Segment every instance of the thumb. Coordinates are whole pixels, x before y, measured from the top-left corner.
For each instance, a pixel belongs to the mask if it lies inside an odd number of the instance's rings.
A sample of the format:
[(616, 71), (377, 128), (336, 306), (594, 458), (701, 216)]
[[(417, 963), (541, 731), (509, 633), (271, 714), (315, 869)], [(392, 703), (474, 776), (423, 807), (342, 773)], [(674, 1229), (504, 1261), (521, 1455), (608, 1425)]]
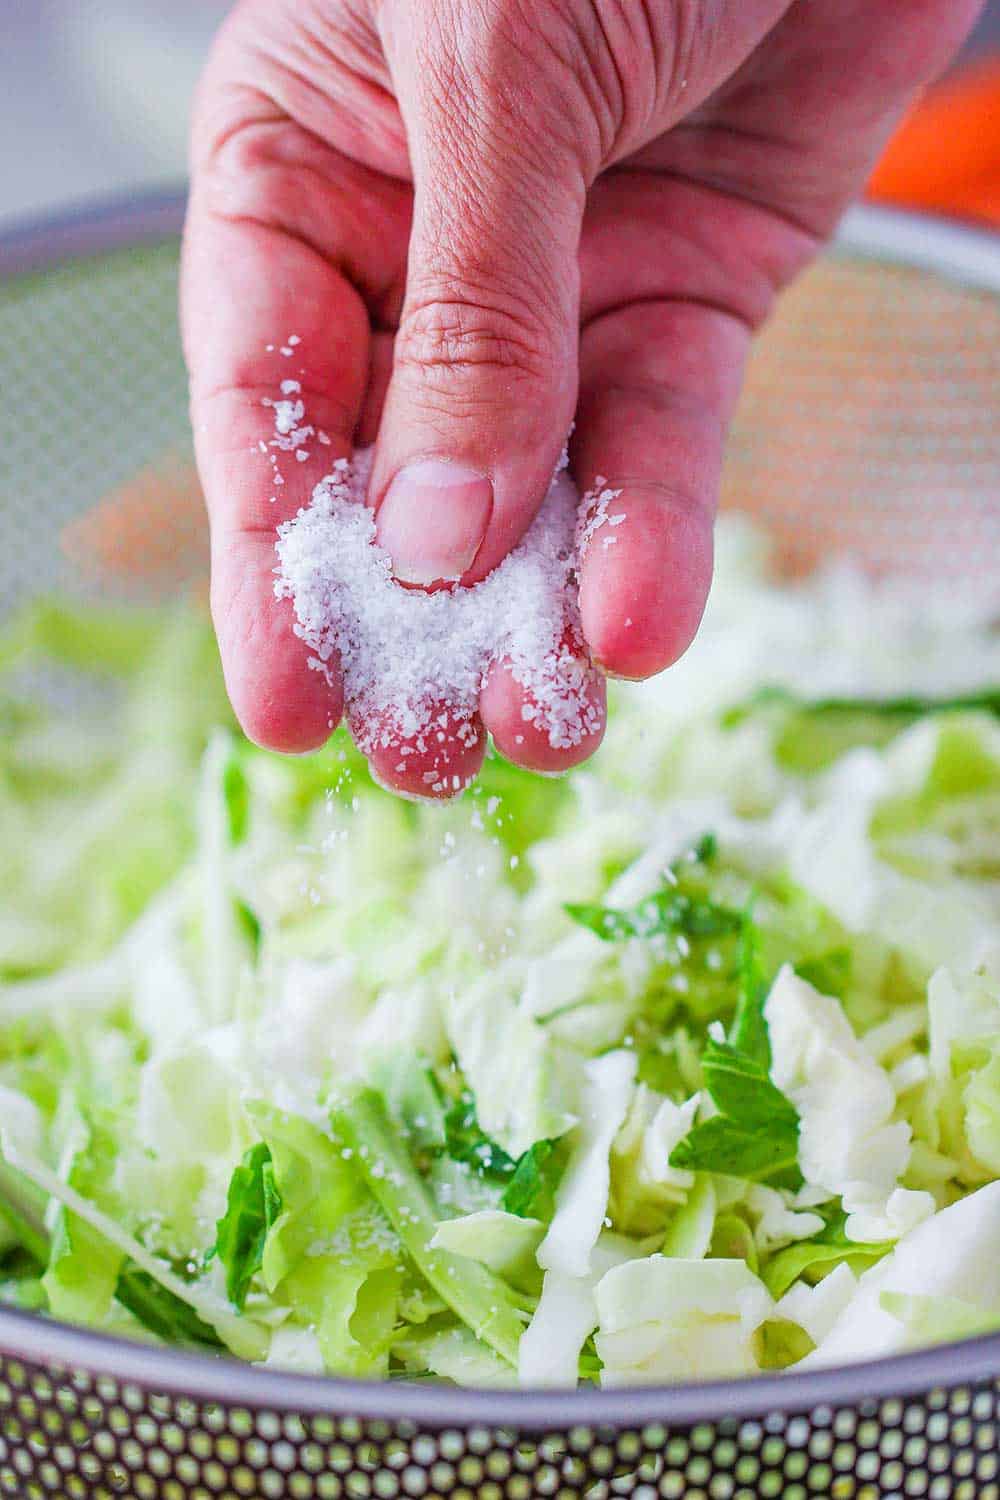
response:
[(414, 205), (405, 294), (369, 493), (378, 513), (378, 535), (401, 581), (425, 585), (447, 578), (475, 582), (497, 565), (522, 536), (544, 497), (572, 421), (576, 401), (579, 297), (578, 247), (586, 190), (577, 147), (546, 122), (558, 112), (547, 104), (538, 65), (513, 36), (498, 35), (487, 6), (466, 9), (486, 18), (442, 35), (442, 4), (403, 0), (383, 10), (388, 55), (408, 137), (414, 184)]

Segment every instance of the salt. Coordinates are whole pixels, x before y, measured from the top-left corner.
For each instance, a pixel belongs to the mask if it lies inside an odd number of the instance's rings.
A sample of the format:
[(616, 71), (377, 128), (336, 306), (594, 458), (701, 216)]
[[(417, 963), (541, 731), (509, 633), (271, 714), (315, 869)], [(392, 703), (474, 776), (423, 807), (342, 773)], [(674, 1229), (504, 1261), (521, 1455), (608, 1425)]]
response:
[[(621, 490), (608, 488), (605, 476), (599, 474), (595, 479), (593, 488), (581, 501), (576, 541), (579, 554), (583, 556), (597, 533), (604, 526), (618, 526), (626, 519), (622, 512), (614, 516), (609, 515), (608, 508), (611, 502), (620, 497)], [(617, 541), (617, 537), (608, 536), (602, 541), (605, 549)]]
[[(579, 563), (596, 530), (607, 521), (607, 505), (620, 492), (602, 489), (580, 499), (566, 472), (556, 473), (537, 516), (523, 540), (489, 576), (473, 587), (429, 592), (401, 587), (393, 576), (390, 557), (376, 542), (374, 513), (364, 502), (373, 452), (358, 452), (353, 464), (341, 458), (315, 488), (308, 506), (278, 528), (275, 596), (293, 600), (297, 633), (314, 653), (309, 664), (320, 671), (335, 657), (340, 663), (349, 722), (361, 748), (368, 753), (401, 739), (420, 742), (444, 706), (459, 738), (474, 739), (479, 696), (491, 666), (502, 661), (530, 698), (522, 716), (544, 732), (553, 748), (571, 748), (599, 731), (602, 719), (589, 691), (593, 670), (569, 644), (582, 638), (577, 600)], [(273, 402), (279, 438), (297, 435), (304, 416), (300, 401)]]

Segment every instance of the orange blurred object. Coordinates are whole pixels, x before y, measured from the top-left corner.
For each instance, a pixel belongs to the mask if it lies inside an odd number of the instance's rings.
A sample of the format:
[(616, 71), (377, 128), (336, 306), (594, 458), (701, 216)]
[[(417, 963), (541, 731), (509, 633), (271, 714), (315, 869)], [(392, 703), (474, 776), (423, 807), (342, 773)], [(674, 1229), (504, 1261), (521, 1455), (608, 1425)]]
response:
[(101, 583), (112, 579), (121, 587), (146, 597), (171, 597), (180, 588), (207, 591), (208, 561), (208, 530), (203, 497), (191, 455), (171, 449), (65, 527), (60, 538), (64, 553), (82, 576)]
[(911, 110), (885, 152), (870, 181), (867, 195), (875, 201), (964, 217), (1000, 227), (1000, 55), (956, 72), (928, 90)]

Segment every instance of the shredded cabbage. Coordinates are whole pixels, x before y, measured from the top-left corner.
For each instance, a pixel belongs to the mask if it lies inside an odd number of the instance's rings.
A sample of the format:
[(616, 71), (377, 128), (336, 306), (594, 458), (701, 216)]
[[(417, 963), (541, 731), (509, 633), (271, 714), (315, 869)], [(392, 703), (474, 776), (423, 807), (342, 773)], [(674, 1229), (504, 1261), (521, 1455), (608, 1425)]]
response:
[[(192, 604), (161, 612), (44, 600), (0, 632), (0, 1299), (42, 1314), (297, 1370), (485, 1385), (633, 1384), (858, 1358), (1000, 1326), (1000, 637), (982, 612), (834, 570), (796, 587), (770, 584), (761, 539), (731, 520), (721, 528), (719, 575), (697, 645), (661, 680), (615, 689), (606, 746), (585, 769), (551, 783), (489, 757), (479, 786), (451, 807), (411, 807), (380, 791), (343, 734), (312, 756), (283, 760), (246, 742), (229, 715), (209, 624)], [(32, 687), (40, 668), (100, 679), (99, 707), (62, 717)]]

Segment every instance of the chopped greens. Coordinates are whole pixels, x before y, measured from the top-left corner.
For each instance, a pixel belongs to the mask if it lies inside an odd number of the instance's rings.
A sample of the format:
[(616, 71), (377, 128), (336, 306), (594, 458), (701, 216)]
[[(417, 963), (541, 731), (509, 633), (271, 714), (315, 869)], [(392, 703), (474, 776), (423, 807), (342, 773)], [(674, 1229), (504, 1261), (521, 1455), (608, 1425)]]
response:
[(263, 1141), (250, 1149), (234, 1172), (230, 1181), (225, 1215), (218, 1222), (214, 1251), (225, 1268), (227, 1296), (238, 1309), (243, 1309), (251, 1282), (261, 1269), (266, 1238), (281, 1212), (281, 1199), (275, 1181), (273, 1164), (269, 1147)]
[(507, 1212), (523, 1218), (532, 1218), (548, 1221), (554, 1212), (555, 1196), (568, 1160), (565, 1138), (556, 1141), (545, 1139), (536, 1142), (518, 1161), (504, 1191), (502, 1205)]
[(476, 1337), (512, 1366), (517, 1366), (517, 1348), (524, 1321), (521, 1301), (497, 1276), (478, 1263), (430, 1248), (437, 1217), (432, 1198), (415, 1170), (402, 1140), (395, 1132), (380, 1096), (371, 1090), (363, 1090), (336, 1109), (333, 1124), (338, 1135), (353, 1152), (366, 1183), (396, 1231), (406, 1251), (430, 1285)]
[(453, 1160), (467, 1164), (479, 1175), (505, 1181), (513, 1177), (516, 1171), (516, 1163), (496, 1143), (483, 1133), (476, 1117), (476, 1109), (474, 1097), (466, 1090), (454, 1103), (444, 1117), (445, 1151)]
[(667, 885), (631, 908), (622, 910), (594, 904), (568, 903), (565, 909), (573, 920), (607, 942), (663, 937), (675, 939), (714, 938), (738, 932), (743, 924), (740, 914), (689, 888), (693, 869), (700, 874), (716, 857), (718, 840), (710, 832), (701, 838), (688, 853), (669, 867)]
[(218, 1350), (224, 1347), (223, 1342), (213, 1328), (203, 1321), (189, 1305), (178, 1298), (144, 1271), (127, 1262), (118, 1276), (115, 1293), (118, 1302), (135, 1317), (138, 1323), (165, 1343), (205, 1347)]
[[(760, 935), (752, 920), (752, 915), (748, 910), (742, 921), (738, 998), (729, 1038), (731, 1048), (759, 1067), (766, 1074), (771, 1064), (771, 1051), (764, 1011), (769, 984), (763, 968)], [(725, 1112), (722, 1102), (715, 1100)]]
[(793, 1113), (790, 1120), (779, 1113), (766, 1123), (752, 1123), (744, 1116), (717, 1115), (701, 1122), (671, 1151), (670, 1166), (689, 1171), (711, 1171), (742, 1178), (750, 1182), (763, 1182), (780, 1187), (794, 1188), (802, 1184), (797, 1162), (798, 1136), (797, 1122)]
[[(763, 578), (758, 544), (725, 523), (719, 578), (698, 643), (664, 680), (632, 690), (614, 685), (606, 744), (588, 767), (554, 784), (489, 755), (479, 784), (450, 806), (409, 806), (382, 792), (343, 732), (307, 757), (273, 756), (242, 738), (231, 719), (210, 626), (193, 605), (155, 611), (44, 600), (0, 631), (0, 1303), (118, 1333), (312, 1372), (491, 1385), (708, 1378), (886, 1352), (995, 1327), (1000, 1292), (1000, 700), (1000, 638), (988, 620), (836, 577), (777, 590)], [(32, 682), (39, 666), (51, 678), (86, 673), (105, 697), (96, 710), (60, 715)]]
[(763, 1280), (774, 1297), (780, 1299), (799, 1278), (812, 1281), (819, 1278), (835, 1265), (845, 1262), (857, 1268), (876, 1263), (891, 1251), (892, 1243), (859, 1244), (850, 1240), (846, 1233), (846, 1214), (835, 1212), (820, 1232), (810, 1239), (792, 1244), (781, 1250), (770, 1260), (763, 1273)]

